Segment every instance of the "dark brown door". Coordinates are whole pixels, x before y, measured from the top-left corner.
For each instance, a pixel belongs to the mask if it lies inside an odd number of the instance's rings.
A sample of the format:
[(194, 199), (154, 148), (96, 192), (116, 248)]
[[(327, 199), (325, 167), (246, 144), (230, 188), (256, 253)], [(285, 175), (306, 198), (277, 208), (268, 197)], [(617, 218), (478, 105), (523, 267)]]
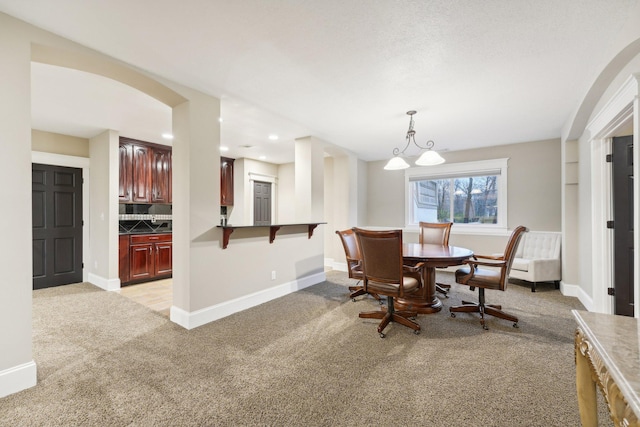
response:
[(254, 184), (254, 225), (271, 225), (271, 183), (255, 181)]
[(33, 262), (33, 290), (73, 283), (82, 282), (82, 169), (38, 164), (32, 164), (32, 218)]
[(633, 202), (634, 198), (633, 189), (633, 136), (613, 138), (613, 153), (612, 160), (613, 182), (614, 239), (614, 279), (615, 301), (615, 315), (634, 316), (634, 274), (633, 213)]

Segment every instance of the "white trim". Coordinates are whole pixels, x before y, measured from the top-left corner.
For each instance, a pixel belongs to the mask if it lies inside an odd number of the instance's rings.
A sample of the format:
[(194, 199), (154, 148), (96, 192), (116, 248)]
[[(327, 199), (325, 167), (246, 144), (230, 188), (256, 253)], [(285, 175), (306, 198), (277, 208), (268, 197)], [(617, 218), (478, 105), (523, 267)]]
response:
[[(83, 179), (82, 192), (83, 201), (82, 206), (82, 215), (84, 224), (83, 229), (83, 254), (82, 259), (85, 266), (88, 265), (88, 261), (90, 257), (90, 236), (89, 232), (90, 226), (90, 194), (89, 190), (90, 186), (90, 176), (89, 172), (90, 166), (90, 159), (85, 157), (81, 157), (57, 154), (44, 152), (32, 151), (31, 154), (32, 163), (69, 167), (78, 168), (82, 169), (82, 177)], [(88, 269), (83, 267), (83, 281), (88, 281)]]
[(277, 224), (277, 212), (276, 208), (277, 204), (277, 188), (278, 178), (277, 176), (248, 172), (250, 191), (249, 212), (250, 224), (254, 224), (254, 181), (266, 182), (272, 184), (271, 193), (271, 213), (272, 223)]
[(339, 262), (333, 261), (331, 265), (330, 263), (330, 268), (331, 266), (332, 270), (344, 272), (348, 272), (347, 262)]
[(410, 228), (417, 227), (417, 223), (412, 223), (412, 202), (409, 183), (414, 178), (447, 177), (454, 177), (471, 173), (490, 173), (500, 170), (500, 176), (498, 188), (498, 223), (483, 225), (455, 223), (451, 232), (455, 234), (476, 234), (503, 235), (507, 230), (508, 206), (507, 196), (508, 192), (508, 158), (446, 164), (423, 167), (414, 167), (405, 170), (405, 226)]
[[(486, 227), (461, 224), (453, 224), (450, 233), (453, 235), (464, 235), (487, 236), (492, 236), (507, 237), (511, 235), (513, 230), (509, 230), (508, 228), (484, 226)], [(402, 228), (404, 233), (419, 233), (419, 227), (415, 226)]]
[(561, 281), (561, 291), (562, 295), (570, 297), (576, 297), (580, 301), (587, 311), (594, 311), (594, 305), (593, 300), (584, 290), (581, 286), (573, 284), (568, 284)]
[(35, 361), (32, 361), (22, 364), (0, 371), (0, 398), (10, 395), (35, 386), (37, 383), (37, 367)]
[[(638, 99), (640, 74), (632, 74), (620, 88), (588, 124), (585, 130), (590, 145), (591, 161), (591, 199), (592, 227), (591, 231), (592, 243), (591, 252), (592, 296), (584, 296), (586, 303), (582, 302), (588, 310), (610, 314), (615, 313), (615, 299), (606, 293), (613, 281), (613, 241), (612, 230), (606, 229), (605, 222), (612, 219), (611, 192), (612, 185), (611, 166), (605, 162), (605, 155), (611, 153), (611, 138), (633, 118), (634, 135), (638, 135), (640, 130), (638, 124)], [(640, 254), (635, 250), (634, 267), (634, 300), (639, 300)], [(638, 229), (640, 221), (638, 213), (640, 184), (636, 178), (634, 182), (634, 229)], [(640, 176), (640, 168), (638, 164), (640, 148), (634, 140), (633, 156), (634, 176)], [(634, 248), (640, 247), (640, 233), (634, 233)], [(634, 316), (640, 317), (640, 307), (636, 303)]]
[[(640, 74), (631, 74), (620, 88), (587, 125), (586, 129), (589, 133), (590, 139), (602, 139), (611, 136), (614, 130), (612, 128), (616, 123), (620, 123), (618, 116), (625, 113), (635, 98), (638, 94), (638, 81)], [(633, 113), (633, 108), (631, 108), (631, 113)]]
[(54, 165), (61, 166), (79, 168), (90, 168), (90, 159), (85, 157), (80, 157), (35, 151), (31, 151), (33, 163)]
[(326, 280), (326, 276), (325, 272), (321, 272), (270, 288), (247, 295), (193, 312), (188, 312), (173, 305), (170, 310), (170, 320), (186, 329), (192, 329), (264, 303), (276, 299), (294, 292), (322, 282)]
[(119, 278), (113, 279), (107, 279), (94, 273), (89, 273), (87, 281), (92, 284), (98, 287), (107, 291), (116, 291), (121, 289), (121, 283)]

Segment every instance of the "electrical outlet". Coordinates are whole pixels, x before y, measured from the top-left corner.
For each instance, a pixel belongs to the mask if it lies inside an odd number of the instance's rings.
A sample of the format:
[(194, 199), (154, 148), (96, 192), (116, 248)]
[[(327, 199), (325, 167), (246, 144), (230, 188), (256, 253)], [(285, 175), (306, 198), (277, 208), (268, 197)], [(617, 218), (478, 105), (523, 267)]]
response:
[(275, 280), (276, 278), (276, 272), (275, 270), (271, 272), (271, 280)]

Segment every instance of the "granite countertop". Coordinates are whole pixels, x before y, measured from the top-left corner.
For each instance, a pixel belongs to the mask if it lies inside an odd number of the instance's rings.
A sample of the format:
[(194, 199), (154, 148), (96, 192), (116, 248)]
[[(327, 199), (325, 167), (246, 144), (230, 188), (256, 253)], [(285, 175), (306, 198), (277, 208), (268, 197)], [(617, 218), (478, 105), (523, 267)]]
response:
[(119, 235), (134, 235), (155, 234), (171, 234), (173, 230), (168, 230), (164, 229), (166, 230), (159, 230), (155, 231), (149, 230), (143, 230), (137, 231), (139, 230), (125, 231), (121, 231), (120, 230)]
[(575, 319), (598, 353), (609, 372), (636, 416), (640, 416), (640, 320), (636, 318), (614, 315), (572, 310)]

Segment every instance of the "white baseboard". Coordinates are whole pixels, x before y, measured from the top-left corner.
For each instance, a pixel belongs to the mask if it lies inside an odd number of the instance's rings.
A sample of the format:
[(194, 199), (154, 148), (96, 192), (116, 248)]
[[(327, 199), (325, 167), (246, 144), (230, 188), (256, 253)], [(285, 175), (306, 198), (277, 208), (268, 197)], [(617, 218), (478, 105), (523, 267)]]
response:
[(11, 368), (0, 371), (0, 398), (7, 396), (32, 387), (37, 384), (37, 369), (35, 361), (31, 361)]
[(560, 288), (561, 292), (564, 296), (577, 297), (578, 299), (588, 311), (593, 311), (593, 307), (594, 307), (592, 298), (578, 285), (570, 284), (561, 281), (561, 286)]
[(334, 270), (345, 272), (349, 271), (348, 270), (347, 263), (345, 262), (333, 262), (332, 266), (330, 267)]
[(173, 305), (170, 310), (170, 320), (186, 329), (192, 329), (258, 305), (322, 282), (326, 279), (326, 274), (321, 272), (267, 289), (199, 310), (192, 312), (187, 312)]
[(87, 281), (92, 284), (101, 288), (107, 291), (115, 291), (121, 289), (120, 278), (114, 279), (107, 279), (97, 275), (93, 273), (89, 273)]

